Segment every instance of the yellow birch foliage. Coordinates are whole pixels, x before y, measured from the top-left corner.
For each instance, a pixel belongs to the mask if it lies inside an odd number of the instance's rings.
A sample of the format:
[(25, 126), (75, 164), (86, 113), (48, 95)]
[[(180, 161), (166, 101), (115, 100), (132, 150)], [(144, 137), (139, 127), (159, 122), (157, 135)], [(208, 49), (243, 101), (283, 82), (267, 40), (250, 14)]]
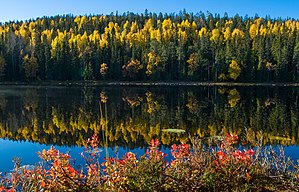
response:
[(234, 80), (235, 80), (239, 77), (241, 73), (241, 69), (236, 60), (232, 60), (231, 64), (229, 65), (228, 74), (229, 72), (229, 77)]

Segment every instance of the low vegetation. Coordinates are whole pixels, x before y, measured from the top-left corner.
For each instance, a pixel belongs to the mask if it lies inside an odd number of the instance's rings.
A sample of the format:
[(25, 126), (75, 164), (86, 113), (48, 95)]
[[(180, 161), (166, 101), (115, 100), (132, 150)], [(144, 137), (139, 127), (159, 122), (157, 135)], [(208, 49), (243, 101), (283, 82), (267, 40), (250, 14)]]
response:
[(26, 191), (279, 191), (283, 190), (290, 191), (294, 191), (299, 190), (299, 167), (284, 155), (283, 150), (270, 147), (253, 146), (245, 140), (241, 139), (236, 135), (229, 134), (205, 139), (191, 138), (189, 143), (173, 144), (171, 150), (171, 160), (166, 162), (165, 158), (166, 154), (161, 151), (160, 147), (160, 143), (156, 138), (151, 141), (147, 151), (143, 156), (137, 157), (134, 153), (130, 152), (126, 153), (122, 158), (108, 158), (103, 162), (99, 162), (100, 152), (98, 145), (98, 137), (95, 133), (92, 138), (87, 140), (85, 150), (80, 154), (85, 160), (86, 166), (76, 166), (69, 154), (63, 154), (52, 146), (48, 151), (44, 150), (38, 154), (41, 159), (40, 163), (32, 169), (27, 169), (21, 166), (19, 161), (15, 161), (15, 168), (13, 172), (9, 174), (3, 174), (0, 189), (3, 191), (17, 191), (21, 190)]

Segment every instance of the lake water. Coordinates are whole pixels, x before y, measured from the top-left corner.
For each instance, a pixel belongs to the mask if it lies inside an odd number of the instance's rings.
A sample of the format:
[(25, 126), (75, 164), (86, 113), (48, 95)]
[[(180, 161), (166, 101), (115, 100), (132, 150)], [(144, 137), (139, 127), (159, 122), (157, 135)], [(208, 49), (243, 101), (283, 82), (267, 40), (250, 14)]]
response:
[[(163, 150), (169, 153), (169, 146), (173, 143), (182, 140), (187, 141), (189, 136), (197, 136), (201, 138), (217, 135), (223, 132), (232, 132), (249, 138), (253, 143), (262, 136), (265, 145), (285, 145), (286, 154), (295, 159), (299, 159), (299, 87), (238, 87), (196, 86), (183, 87), (175, 86), (157, 86), (153, 87), (131, 86), (68, 87), (50, 86), (44, 87), (32, 86), (0, 86), (0, 171), (10, 171), (13, 167), (12, 160), (14, 156), (22, 158), (22, 164), (35, 164), (39, 159), (36, 152), (54, 145), (63, 152), (69, 151), (79, 164), (83, 163), (79, 155), (83, 149), (82, 145), (94, 132), (98, 133), (104, 157), (106, 152), (113, 157), (117, 150), (119, 156), (130, 150), (140, 155), (144, 153), (148, 144), (152, 138), (158, 138), (163, 145)], [(179, 134), (163, 131), (163, 129), (183, 129), (187, 132)], [(104, 122), (108, 122), (107, 127)]]

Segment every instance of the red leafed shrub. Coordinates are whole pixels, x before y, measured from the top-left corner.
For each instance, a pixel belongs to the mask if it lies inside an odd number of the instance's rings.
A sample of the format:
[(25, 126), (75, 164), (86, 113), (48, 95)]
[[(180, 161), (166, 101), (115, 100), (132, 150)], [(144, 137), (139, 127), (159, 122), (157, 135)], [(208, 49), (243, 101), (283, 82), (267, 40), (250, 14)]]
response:
[[(95, 133), (91, 139), (87, 140), (85, 150), (80, 154), (87, 164), (79, 169), (74, 163), (70, 155), (62, 153), (53, 147), (48, 150), (44, 150), (38, 154), (41, 159), (40, 163), (32, 169), (21, 168), (19, 160), (15, 162), (15, 169), (12, 173), (6, 174), (1, 174), (0, 191), (211, 191), (215, 190), (230, 191), (256, 191), (299, 190), (298, 171), (298, 166), (287, 160), (283, 154), (283, 151), (278, 152), (272, 148), (263, 148), (258, 146), (251, 148), (248, 146), (239, 144), (239, 138), (237, 135), (227, 134), (222, 137), (212, 137), (206, 142), (200, 139), (192, 138), (190, 140), (191, 145), (185, 143), (177, 144), (173, 144), (171, 148), (171, 159), (168, 163), (165, 159), (166, 154), (160, 150), (160, 143), (158, 139), (152, 139), (146, 152), (143, 156), (137, 157), (133, 152), (128, 152), (121, 158), (105, 158), (105, 162), (100, 163), (99, 159), (101, 151), (98, 146), (98, 137)], [(292, 169), (288, 168), (292, 165)]]

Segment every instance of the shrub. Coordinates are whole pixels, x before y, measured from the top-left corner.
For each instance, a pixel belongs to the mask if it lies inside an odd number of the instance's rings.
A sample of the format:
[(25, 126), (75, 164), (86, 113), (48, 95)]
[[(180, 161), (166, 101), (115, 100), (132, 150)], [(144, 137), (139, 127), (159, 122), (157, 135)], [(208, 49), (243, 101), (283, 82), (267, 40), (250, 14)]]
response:
[(69, 154), (63, 154), (52, 146), (48, 151), (44, 150), (38, 154), (41, 159), (40, 163), (31, 170), (20, 166), (20, 162), (15, 160), (15, 170), (9, 175), (3, 175), (0, 187), (1, 191), (15, 191), (19, 190), (26, 191), (253, 191), (299, 190), (298, 169), (299, 167), (285, 157), (282, 148), (279, 152), (271, 147), (265, 147), (257, 146), (252, 149), (248, 143), (239, 144), (239, 139), (237, 135), (227, 134), (224, 136), (212, 137), (205, 141), (195, 138), (190, 139), (191, 145), (185, 143), (177, 144), (173, 144), (171, 150), (172, 160), (169, 162), (164, 159), (166, 155), (160, 149), (160, 142), (156, 139), (152, 140), (146, 153), (138, 159), (135, 154), (131, 152), (126, 153), (122, 158), (108, 158), (102, 163), (99, 162), (100, 152), (98, 145), (98, 138), (96, 134), (91, 138), (87, 140), (85, 149), (81, 154), (86, 163), (86, 167), (76, 167)]

